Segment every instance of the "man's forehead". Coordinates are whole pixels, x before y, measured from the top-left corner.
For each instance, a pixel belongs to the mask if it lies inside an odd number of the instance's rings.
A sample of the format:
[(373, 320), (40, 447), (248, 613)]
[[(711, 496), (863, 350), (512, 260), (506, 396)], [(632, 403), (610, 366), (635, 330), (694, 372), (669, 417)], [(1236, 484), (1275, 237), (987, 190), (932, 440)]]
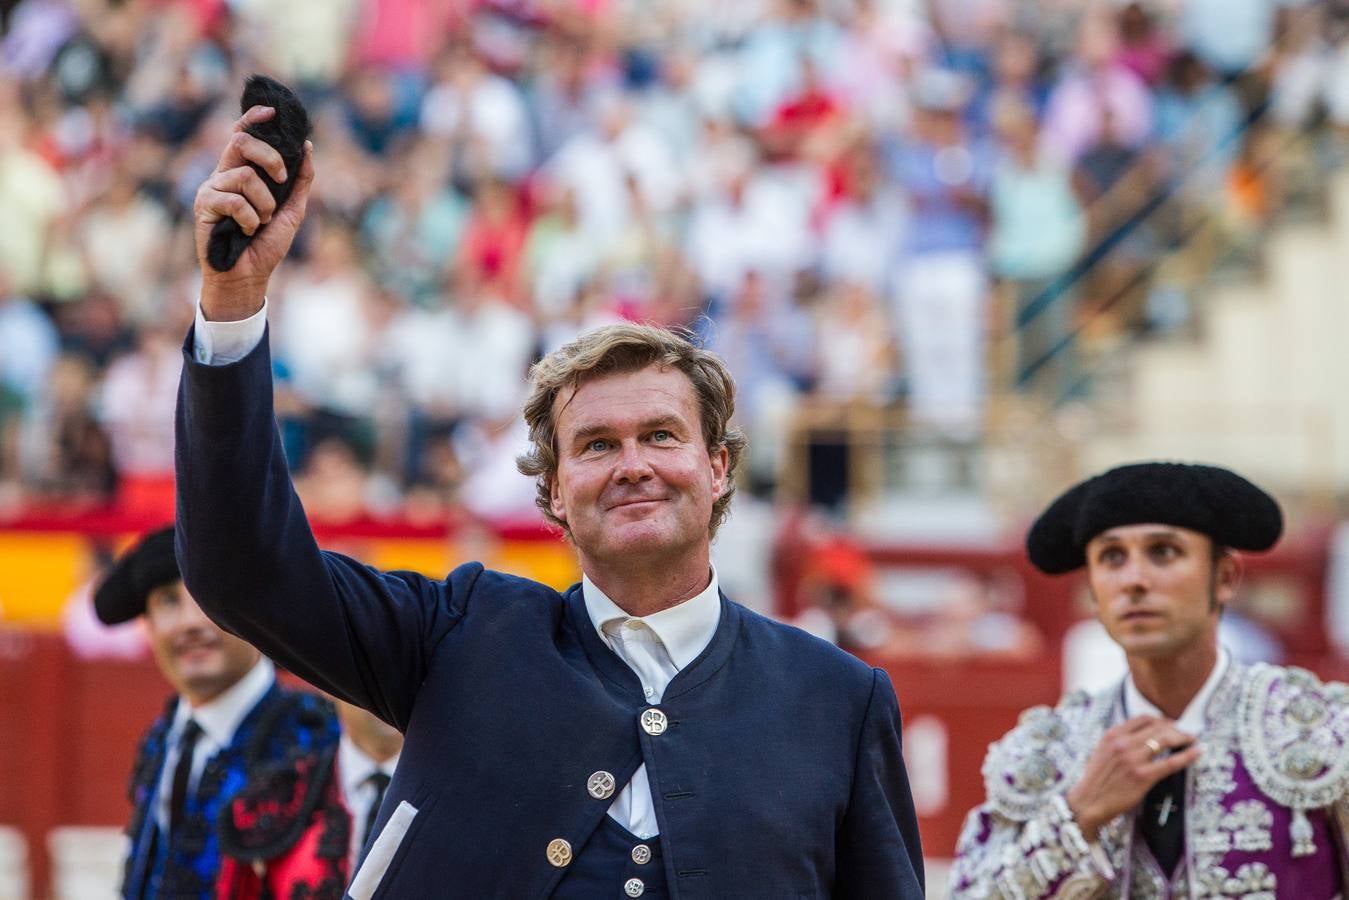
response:
[(189, 602), (195, 605), (196, 601), (187, 590), (185, 584), (181, 578), (173, 581), (165, 582), (150, 589), (145, 596), (146, 610), (166, 604), (175, 604), (185, 602)]
[(554, 421), (558, 427), (577, 428), (593, 427), (596, 421), (618, 418), (651, 421), (658, 419), (680, 417), (691, 409), (696, 412), (697, 399), (692, 382), (685, 373), (677, 368), (653, 363), (647, 367), (595, 376), (561, 389), (554, 401)]
[(1091, 539), (1088, 543), (1110, 543), (1152, 539), (1166, 537), (1190, 540), (1207, 540), (1207, 536), (1200, 532), (1179, 526), (1162, 523), (1138, 523), (1113, 527), (1102, 532)]

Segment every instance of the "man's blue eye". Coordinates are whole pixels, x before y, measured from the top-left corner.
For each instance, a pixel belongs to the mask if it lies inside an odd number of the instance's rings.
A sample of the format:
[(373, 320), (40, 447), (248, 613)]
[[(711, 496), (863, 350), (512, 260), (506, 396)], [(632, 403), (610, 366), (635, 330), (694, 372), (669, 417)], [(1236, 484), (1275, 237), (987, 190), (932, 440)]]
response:
[(655, 440), (662, 441), (670, 439), (672, 436), (670, 432), (664, 430), (660, 430), (653, 433), (653, 439)]
[(588, 445), (588, 449), (592, 451), (601, 451), (607, 448), (608, 442), (602, 439), (595, 439)]

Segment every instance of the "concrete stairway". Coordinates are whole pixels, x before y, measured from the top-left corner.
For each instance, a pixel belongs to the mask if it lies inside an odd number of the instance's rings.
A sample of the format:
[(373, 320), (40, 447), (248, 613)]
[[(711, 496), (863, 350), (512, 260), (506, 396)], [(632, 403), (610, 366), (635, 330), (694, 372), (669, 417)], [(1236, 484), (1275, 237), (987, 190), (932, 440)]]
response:
[(1203, 335), (1199, 340), (1142, 344), (1127, 364), (1129, 389), (1101, 402), (1125, 405), (1101, 412), (1098, 420), (1122, 423), (1118, 433), (1092, 433), (1081, 446), (1079, 461), (1084, 474), (1139, 458), (1195, 459), (1227, 464), (1288, 495), (1326, 498), (1349, 490), (1349, 172), (1340, 172), (1328, 183), (1330, 222), (1278, 227), (1265, 247), (1266, 275), (1257, 283), (1218, 284), (1203, 299)]

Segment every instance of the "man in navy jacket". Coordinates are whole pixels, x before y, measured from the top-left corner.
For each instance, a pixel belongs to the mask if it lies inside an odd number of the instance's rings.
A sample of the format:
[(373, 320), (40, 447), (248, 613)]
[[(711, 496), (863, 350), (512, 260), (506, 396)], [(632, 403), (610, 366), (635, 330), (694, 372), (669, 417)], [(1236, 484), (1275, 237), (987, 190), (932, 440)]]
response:
[[(378, 715), (407, 734), (401, 761), (349, 892), (350, 897), (587, 898), (608, 896), (702, 898), (920, 898), (923, 890), (921, 848), (901, 750), (898, 702), (887, 676), (821, 641), (757, 615), (721, 596), (709, 558), (710, 542), (725, 513), (744, 438), (730, 426), (734, 385), (718, 358), (661, 329), (621, 325), (584, 336), (536, 365), (525, 411), (533, 445), (519, 467), (538, 481), (540, 507), (575, 545), (585, 579), (565, 593), (469, 562), (439, 581), (406, 572), (381, 572), (317, 547), (291, 485), (274, 420), (263, 294), (300, 224), (315, 171), (309, 147), (289, 200), (278, 209), (255, 168), (284, 178), (281, 156), (242, 129), (273, 114), (257, 106), (242, 116), (218, 166), (196, 195), (195, 222), (203, 279), (199, 318), (189, 339), (177, 420), (178, 551), (186, 582), (208, 614), (307, 680)], [(204, 257), (210, 228), (229, 217), (255, 238), (232, 270), (217, 273)]]

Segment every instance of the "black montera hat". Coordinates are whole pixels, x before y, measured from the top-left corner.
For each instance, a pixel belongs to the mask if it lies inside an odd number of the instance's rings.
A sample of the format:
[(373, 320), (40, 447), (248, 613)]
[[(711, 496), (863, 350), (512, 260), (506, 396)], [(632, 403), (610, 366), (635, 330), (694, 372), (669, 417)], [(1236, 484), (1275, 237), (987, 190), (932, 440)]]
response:
[(1283, 526), (1282, 513), (1276, 501), (1263, 490), (1234, 472), (1216, 466), (1149, 461), (1117, 467), (1074, 486), (1055, 500), (1032, 525), (1026, 539), (1027, 555), (1036, 567), (1049, 574), (1063, 574), (1085, 565), (1086, 543), (1106, 530), (1123, 525), (1157, 523), (1190, 529), (1205, 534), (1221, 546), (1250, 551), (1268, 551), (1279, 539)]
[(174, 528), (169, 526), (150, 533), (120, 558), (98, 586), (94, 595), (94, 605), (97, 616), (104, 624), (113, 625), (131, 620), (145, 612), (147, 596), (153, 589), (181, 578), (174, 551)]

